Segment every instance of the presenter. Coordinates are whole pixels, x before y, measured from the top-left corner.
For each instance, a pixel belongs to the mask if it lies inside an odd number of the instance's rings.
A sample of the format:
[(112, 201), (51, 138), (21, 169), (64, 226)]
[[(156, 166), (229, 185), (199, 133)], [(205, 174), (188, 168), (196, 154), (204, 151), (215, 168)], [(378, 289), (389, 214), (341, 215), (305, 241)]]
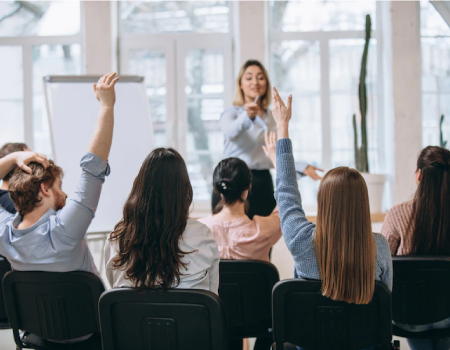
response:
[[(233, 106), (226, 109), (221, 115), (220, 124), (224, 137), (224, 158), (235, 157), (244, 160), (252, 171), (253, 179), (251, 191), (248, 197), (249, 205), (247, 212), (248, 217), (252, 219), (254, 215), (265, 216), (270, 215), (276, 206), (272, 176), (269, 171), (273, 166), (263, 149), (266, 132), (276, 132), (276, 125), (271, 112), (268, 108), (271, 102), (271, 88), (266, 69), (259, 61), (249, 60), (242, 67), (237, 78)], [(317, 180), (322, 179), (316, 172), (318, 168), (299, 161), (296, 165), (297, 173), (301, 176), (305, 175)], [(220, 211), (219, 204), (221, 198), (218, 193), (213, 193), (212, 204), (213, 213)], [(226, 182), (222, 186), (227, 187)]]

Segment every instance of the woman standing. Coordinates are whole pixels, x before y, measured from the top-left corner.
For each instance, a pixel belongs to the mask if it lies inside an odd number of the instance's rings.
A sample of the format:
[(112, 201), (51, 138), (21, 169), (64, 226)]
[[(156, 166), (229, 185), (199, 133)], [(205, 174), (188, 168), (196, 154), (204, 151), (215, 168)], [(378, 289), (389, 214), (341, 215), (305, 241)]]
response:
[[(273, 193), (274, 191), (272, 177), (269, 171), (273, 166), (271, 162), (264, 152), (262, 147), (265, 143), (265, 132), (276, 132), (276, 125), (271, 112), (268, 108), (271, 100), (271, 88), (266, 69), (259, 61), (249, 60), (241, 67), (236, 83), (236, 92), (232, 107), (228, 108), (222, 113), (220, 123), (224, 138), (224, 158), (233, 157), (243, 159), (251, 170), (253, 177), (252, 190), (248, 197), (249, 205), (247, 214), (251, 220), (254, 215), (267, 216), (271, 214), (276, 205)], [(315, 167), (299, 161), (296, 165), (297, 174), (306, 175), (316, 180), (320, 179)], [(221, 208), (215, 209), (221, 198), (217, 194), (213, 194), (212, 205), (213, 212), (218, 212)]]

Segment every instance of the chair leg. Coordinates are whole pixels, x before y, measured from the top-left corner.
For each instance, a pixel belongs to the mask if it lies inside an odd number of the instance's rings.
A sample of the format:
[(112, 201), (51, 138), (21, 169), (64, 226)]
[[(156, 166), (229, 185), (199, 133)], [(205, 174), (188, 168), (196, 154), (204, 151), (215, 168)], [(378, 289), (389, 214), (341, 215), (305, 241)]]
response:
[(393, 350), (400, 350), (400, 341), (396, 340), (394, 342), (393, 340), (392, 349)]

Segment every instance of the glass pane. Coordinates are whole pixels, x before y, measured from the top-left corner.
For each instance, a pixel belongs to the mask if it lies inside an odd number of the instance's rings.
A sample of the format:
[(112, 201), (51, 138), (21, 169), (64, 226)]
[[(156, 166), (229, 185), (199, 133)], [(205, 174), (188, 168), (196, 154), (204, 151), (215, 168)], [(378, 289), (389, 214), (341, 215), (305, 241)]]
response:
[[(289, 94), (293, 94), (293, 110), (290, 128), (295, 160), (302, 161), (321, 167), (322, 157), (322, 138), (320, 93), (320, 54), (319, 43), (315, 41), (285, 41), (272, 44), (271, 51), (271, 76), (273, 80), (273, 85), (277, 87), (282, 98), (286, 99)], [(306, 178), (299, 182), (304, 205), (316, 205), (318, 183)]]
[(443, 127), (444, 140), (450, 140), (450, 73), (448, 68), (450, 64), (450, 37), (439, 37), (435, 38), (421, 38), (422, 64), (422, 120), (423, 134), (422, 141), (423, 147), (430, 145), (440, 145), (440, 119), (441, 115), (445, 115), (445, 120)]
[(33, 47), (33, 110), (34, 132), (34, 146), (36, 151), (51, 155), (51, 145), (44, 91), (43, 77), (49, 75), (79, 75), (81, 70), (80, 58), (81, 56), (81, 48), (78, 43), (73, 45), (42, 45)]
[(375, 29), (376, 25), (376, 1), (270, 1), (272, 27), (274, 30), (287, 32), (300, 31), (332, 31), (361, 30), (365, 30), (365, 15), (370, 14), (372, 21), (372, 28)]
[(220, 115), (225, 108), (223, 97), (224, 85), (223, 62), (223, 56), (220, 50), (212, 50), (196, 49), (188, 52), (185, 59), (186, 69), (186, 83), (188, 130), (186, 141), (187, 157), (187, 165), (194, 192), (194, 199), (210, 201), (212, 188), (212, 174), (216, 165), (223, 157), (223, 137), (219, 123)]
[(0, 95), (0, 125), (0, 147), (4, 144), (10, 142), (24, 142), (23, 100), (23, 75), (22, 52), (21, 47), (13, 46), (0, 46), (0, 56), (3, 62), (9, 63), (0, 65)]
[(69, 35), (74, 35), (80, 32), (80, 1), (0, 1), (0, 36), (46, 36)]
[(450, 29), (448, 25), (437, 10), (435, 8), (430, 1), (420, 1), (420, 10), (421, 32), (421, 36), (450, 36)]
[(128, 54), (128, 70), (130, 74), (142, 76), (145, 78), (146, 89), (150, 107), (150, 111), (153, 123), (155, 142), (155, 147), (162, 147), (167, 146), (166, 133), (167, 108), (166, 101), (167, 88), (166, 61), (166, 56), (164, 52), (153, 50), (137, 49), (139, 50), (130, 50)]
[(127, 34), (144, 33), (181, 33), (185, 32), (204, 33), (218, 32), (225, 33), (229, 31), (229, 7), (227, 1), (122, 1), (120, 4), (120, 13), (122, 24), (122, 31)]
[[(355, 167), (354, 154), (354, 135), (352, 117), (356, 114), (358, 129), (358, 145), (361, 141), (360, 124), (361, 119), (358, 91), (362, 56), (365, 39), (351, 39), (349, 40), (330, 40), (330, 86), (332, 145), (332, 167), (343, 166)], [(368, 104), (367, 115), (367, 124), (369, 155), (369, 169), (373, 174), (381, 171), (379, 163), (378, 150), (378, 120), (377, 51), (376, 42), (373, 38), (370, 42), (368, 60), (368, 70), (366, 80)]]

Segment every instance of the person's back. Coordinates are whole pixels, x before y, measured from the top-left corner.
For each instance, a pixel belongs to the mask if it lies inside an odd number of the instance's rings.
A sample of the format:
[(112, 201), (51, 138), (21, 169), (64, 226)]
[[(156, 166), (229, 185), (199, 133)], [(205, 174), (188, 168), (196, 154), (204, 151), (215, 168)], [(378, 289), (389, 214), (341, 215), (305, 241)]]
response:
[(251, 190), (252, 174), (245, 162), (237, 158), (228, 158), (221, 161), (214, 170), (213, 180), (214, 191), (220, 195), (221, 199), (217, 207), (220, 211), (211, 216), (198, 220), (210, 228), (214, 235), (218, 245), (221, 259), (244, 259), (269, 261), (269, 251), (281, 236), (281, 229), (277, 206), (269, 217), (254, 216), (252, 220), (246, 215), (246, 202), (248, 194)]
[[(17, 164), (21, 167), (16, 169), (9, 182), (9, 193), (18, 210), (17, 217), (0, 207), (0, 253), (9, 260), (14, 270), (25, 271), (37, 270), (54, 272), (83, 271), (98, 273), (85, 240), (85, 234), (95, 214), (105, 176), (109, 174), (109, 167), (107, 161), (111, 145), (114, 121), (113, 110), (115, 100), (114, 85), (119, 78), (114, 79), (115, 72), (101, 78), (94, 88), (101, 107), (96, 128), (87, 152), (81, 160), (82, 173), (74, 197), (66, 204), (66, 194), (61, 190), (63, 171), (51, 161), (47, 161), (45, 156), (30, 152), (17, 152), (0, 159), (0, 178)], [(24, 160), (28, 162), (33, 161), (27, 167)]]
[(144, 162), (134, 182), (132, 190), (124, 207), (122, 220), (118, 223), (106, 243), (105, 250), (106, 275), (112, 288), (125, 287), (134, 287), (138, 289), (165, 289), (169, 288), (202, 289), (218, 293), (218, 267), (220, 259), (217, 244), (211, 231), (202, 223), (189, 218), (189, 209), (192, 202), (193, 193), (185, 163), (179, 153), (172, 149), (158, 148), (151, 152)]
[[(450, 256), (450, 151), (444, 148), (433, 146), (427, 146), (418, 157), (415, 179), (418, 186), (413, 200), (395, 206), (387, 213), (382, 229), (382, 234), (388, 239), (392, 255), (421, 255)], [(436, 339), (407, 339), (411, 349), (420, 349), (424, 347), (428, 349), (450, 349), (450, 338), (438, 338)], [(403, 324), (396, 325), (410, 331), (419, 332), (434, 329), (446, 328), (450, 327), (450, 318), (433, 324), (416, 326)]]
[[(9, 195), (8, 191), (9, 187), (9, 181), (14, 172), (15, 169), (13, 169), (3, 177), (2, 182), (0, 189), (0, 205), (7, 211), (12, 214), (15, 214), (16, 212), (15, 206)], [(30, 151), (28, 147), (25, 143), (7, 143), (0, 148), (0, 159), (12, 153), (17, 152), (26, 151)]]

